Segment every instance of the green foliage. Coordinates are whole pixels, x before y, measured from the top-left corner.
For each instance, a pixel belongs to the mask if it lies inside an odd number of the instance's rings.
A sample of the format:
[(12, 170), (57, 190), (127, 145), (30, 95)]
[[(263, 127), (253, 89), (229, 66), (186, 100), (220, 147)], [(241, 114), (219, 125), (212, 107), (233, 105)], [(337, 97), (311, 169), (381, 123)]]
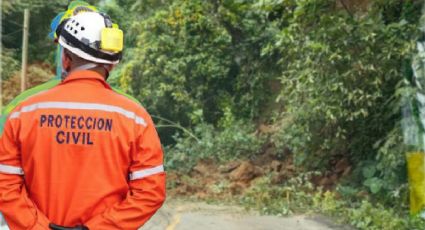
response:
[(406, 165), (406, 159), (405, 155), (406, 151), (406, 146), (402, 145), (403, 141), (401, 126), (397, 126), (387, 134), (385, 138), (375, 144), (375, 146), (379, 146), (376, 158), (377, 164), (376, 164), (378, 175), (381, 179), (385, 181), (386, 191), (393, 191), (398, 189), (402, 185), (406, 183), (407, 174)]
[[(204, 8), (198, 3), (186, 2), (186, 4), (172, 6), (170, 11), (157, 11), (155, 17), (147, 19), (141, 26), (143, 28), (139, 42), (141, 49), (133, 66), (132, 77), (132, 85), (134, 93), (156, 112), (160, 114), (167, 114), (169, 118), (178, 118), (187, 125), (187, 113), (198, 109), (199, 98), (205, 97), (212, 94), (203, 94), (203, 90), (218, 89), (217, 85), (209, 86), (209, 78), (213, 84), (228, 73), (227, 67), (229, 61), (224, 50), (220, 50), (220, 47), (225, 47), (230, 40), (223, 28), (216, 27), (213, 21), (208, 20), (204, 15), (209, 10), (206, 3)], [(213, 115), (215, 111), (208, 111)]]
[[(406, 65), (415, 47), (415, 39), (418, 35), (418, 26), (421, 4), (411, 1), (403, 3), (394, 1), (386, 2), (377, 1), (366, 10), (351, 12), (339, 7), (335, 1), (325, 0), (285, 1), (286, 16), (276, 20), (280, 30), (272, 41), (262, 50), (265, 56), (280, 54), (282, 92), (278, 99), (285, 104), (287, 110), (283, 116), (285, 120), (284, 130), (278, 139), (292, 149), (296, 157), (296, 161), (313, 169), (322, 169), (328, 167), (329, 160), (333, 157), (347, 156), (360, 168), (352, 181), (368, 188), (373, 194), (388, 195), (380, 197), (392, 199), (391, 194), (397, 191), (399, 186), (406, 182), (404, 151), (401, 144), (401, 132), (399, 128), (400, 114), (400, 93), (402, 82), (406, 74)], [(373, 175), (362, 174), (362, 167), (375, 166)]]
[[(395, 96), (399, 81), (403, 80), (402, 63), (411, 53), (414, 47), (415, 24), (408, 24), (403, 16), (388, 24), (381, 15), (382, 7), (378, 5), (369, 12), (354, 17), (342, 9), (336, 8), (334, 1), (323, 0), (319, 1), (302, 1), (294, 9), (289, 20), (290, 26), (284, 28), (276, 36), (276, 48), (267, 52), (279, 52), (284, 54), (280, 62), (285, 65), (281, 80), (283, 88), (280, 98), (287, 106), (288, 112), (295, 117), (293, 124), (288, 127), (287, 141), (296, 152), (317, 155), (316, 159), (324, 159), (315, 162), (323, 164), (330, 155), (349, 154), (357, 160), (373, 158), (376, 152), (375, 143), (390, 132), (395, 126), (397, 115), (393, 114)], [(312, 164), (315, 168), (321, 165)]]
[(314, 191), (314, 186), (310, 183), (311, 175), (317, 174), (313, 172), (311, 173), (301, 174), (296, 177), (290, 178), (283, 186), (271, 186), (271, 176), (264, 177), (257, 181), (240, 199), (240, 203), (249, 208), (253, 208), (258, 210), (265, 214), (284, 215), (288, 215), (299, 212), (304, 212), (310, 209), (313, 203), (311, 198)]
[[(138, 35), (132, 41), (137, 46), (126, 55), (126, 65), (121, 68), (118, 81), (121, 87), (136, 95), (151, 112), (172, 121), (181, 126), (194, 131), (201, 141), (180, 133), (172, 141), (170, 137), (177, 131), (159, 123), (160, 134), (166, 144), (177, 144), (170, 147), (167, 159), (170, 167), (179, 168), (188, 165), (187, 170), (199, 159), (209, 156), (223, 160), (243, 154), (230, 148), (236, 128), (226, 119), (271, 122), (281, 128), (269, 138), (278, 151), (288, 147), (293, 151), (296, 164), (315, 170), (323, 170), (329, 167), (330, 158), (348, 157), (355, 168), (350, 182), (352, 186), (365, 189), (386, 204), (406, 209), (406, 196), (405, 150), (401, 144), (400, 118), (401, 82), (408, 73), (410, 59), (418, 34), (417, 30), (422, 2), (415, 1), (373, 1), (368, 7), (342, 6), (339, 1), (327, 0), (271, 0), (255, 2), (249, 1), (192, 1), (174, 0), (168, 5), (143, 5), (136, 3), (131, 6), (130, 10), (140, 9), (143, 20), (131, 22), (131, 33)], [(285, 113), (274, 107), (272, 113), (279, 114), (275, 120), (264, 108), (273, 107), (272, 101), (285, 106)], [(246, 124), (240, 124), (240, 133), (245, 133)], [(246, 141), (237, 140), (247, 144), (252, 140), (248, 137)], [(274, 202), (265, 202), (273, 206)], [(251, 149), (250, 154), (257, 153)]]
[[(57, 14), (66, 8), (67, 1), (59, 0), (50, 1), (34, 0), (17, 0), (15, 1), (3, 1), (4, 8), (2, 8), (3, 14), (2, 22), (3, 24), (2, 44), (7, 48), (14, 49), (19, 53), (21, 53), (23, 22), (23, 15), (24, 9), (30, 9), (30, 24), (29, 31), (30, 35), (29, 40), (29, 61), (45, 61), (51, 52), (54, 52), (54, 42), (48, 38), (48, 34), (50, 31), (50, 22)], [(47, 60), (52, 62), (54, 60)]]
[[(240, 203), (246, 207), (258, 210), (265, 214), (287, 215), (299, 212), (316, 212), (325, 214), (333, 217), (341, 223), (347, 223), (360, 230), (391, 230), (395, 229), (404, 230), (418, 230), (423, 229), (425, 221), (414, 217), (409, 217), (405, 209), (400, 210), (383, 207), (382, 205), (375, 205), (363, 197), (363, 201), (353, 201), (348, 198), (360, 199), (355, 194), (359, 192), (355, 189), (346, 187), (338, 190), (338, 193), (328, 191), (324, 192), (319, 189), (315, 189), (309, 181), (311, 174), (302, 174), (296, 177), (292, 178), (284, 184), (279, 186), (271, 186), (269, 177), (262, 178), (247, 192), (240, 198)], [(342, 196), (343, 199), (337, 198)]]
[(270, 70), (268, 60), (261, 60), (261, 43), (270, 35), (264, 31), (267, 26), (263, 15), (253, 9), (251, 1), (181, 1), (177, 0), (170, 3), (168, 7), (160, 7), (154, 14), (142, 21), (133, 21), (133, 28), (140, 33), (136, 40), (137, 48), (130, 59), (121, 78), (122, 89), (131, 84), (131, 90), (151, 112), (180, 123), (188, 128), (200, 121), (190, 119), (202, 110), (202, 120), (209, 123), (216, 124), (228, 109), (239, 118), (253, 118), (259, 115), (263, 103), (267, 101), (270, 95), (266, 93)]
[[(243, 203), (261, 210), (265, 213), (287, 214), (312, 207), (326, 213), (346, 218), (359, 229), (418, 229), (420, 222), (407, 218), (403, 210), (407, 210), (407, 191), (404, 149), (400, 127), (400, 103), (403, 92), (401, 81), (411, 75), (410, 59), (418, 33), (418, 25), (422, 1), (379, 0), (370, 2), (369, 7), (356, 7), (357, 1), (345, 1), (346, 7), (336, 0), (268, 0), (258, 1), (174, 0), (170, 1), (140, 0), (109, 0), (101, 1), (101, 7), (111, 15), (125, 31), (125, 55), (122, 63), (110, 77), (111, 82), (137, 97), (156, 119), (161, 138), (166, 147), (166, 164), (168, 168), (189, 171), (199, 159), (211, 158), (221, 162), (234, 159), (254, 157), (260, 153), (267, 139), (256, 132), (256, 123), (272, 123), (278, 130), (267, 137), (276, 149), (277, 155), (283, 154), (283, 149), (290, 148), (294, 155), (295, 163), (313, 171), (327, 169), (331, 158), (349, 158), (354, 169), (349, 182), (337, 190), (345, 201), (334, 198), (336, 194), (316, 192), (305, 175), (293, 178), (281, 186), (269, 186), (270, 177), (261, 181), (242, 199)], [(17, 69), (21, 43), (21, 25), (23, 8), (31, 8), (30, 61), (45, 60), (54, 51), (52, 42), (46, 38), (50, 21), (58, 12), (64, 10), (66, 1), (19, 0), (15, 1), (3, 1), (4, 27), (2, 43), (9, 50), (2, 55), (2, 70), (6, 78)], [(364, 190), (371, 195), (370, 201), (359, 203), (356, 194)], [(382, 205), (372, 205), (378, 200)], [(394, 206), (396, 211), (385, 208)]]
[(350, 224), (359, 229), (368, 229), (379, 230), (384, 229), (388, 230), (395, 229), (418, 230), (423, 229), (425, 222), (417, 217), (410, 218), (406, 216), (401, 216), (396, 213), (393, 209), (389, 209), (384, 207), (380, 205), (374, 205), (371, 203), (364, 200), (358, 208), (349, 209), (347, 215), (346, 219), (350, 220)]
[(212, 125), (205, 124), (201, 124), (195, 127), (194, 132), (195, 138), (186, 134), (175, 136), (176, 140), (176, 144), (172, 148), (166, 149), (166, 165), (169, 169), (173, 169), (181, 171), (190, 171), (197, 162), (202, 159), (212, 159), (218, 162), (221, 162), (238, 159), (246, 159), (259, 153), (265, 141), (263, 137), (256, 134), (254, 126), (242, 121), (235, 121), (232, 124), (228, 124), (225, 129), (219, 130), (215, 129)]
[(368, 201), (364, 200), (358, 203), (350, 203), (346, 201), (337, 199), (335, 194), (330, 192), (318, 192), (314, 197), (314, 209), (333, 216), (339, 219), (340, 221), (351, 224), (355, 228), (363, 230), (390, 230), (394, 229), (407, 230), (411, 230), (415, 229), (418, 230), (423, 228), (424, 221), (416, 218), (410, 218), (406, 212), (402, 212), (386, 208), (380, 205), (375, 205)]
[(0, 68), (1, 68), (0, 72), (2, 73), (2, 79), (5, 80), (9, 79), (12, 75), (14, 73), (19, 69), (19, 63), (13, 56), (13, 51), (9, 50), (5, 50), (1, 55), (1, 64)]

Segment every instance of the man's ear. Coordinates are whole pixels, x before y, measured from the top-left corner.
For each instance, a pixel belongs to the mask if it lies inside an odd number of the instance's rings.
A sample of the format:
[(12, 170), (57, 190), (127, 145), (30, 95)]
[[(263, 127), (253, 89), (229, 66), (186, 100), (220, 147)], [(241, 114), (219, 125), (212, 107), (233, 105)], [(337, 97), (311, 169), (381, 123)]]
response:
[(62, 53), (62, 63), (63, 67), (66, 71), (70, 71), (72, 60), (72, 58), (69, 52), (70, 51), (64, 50)]

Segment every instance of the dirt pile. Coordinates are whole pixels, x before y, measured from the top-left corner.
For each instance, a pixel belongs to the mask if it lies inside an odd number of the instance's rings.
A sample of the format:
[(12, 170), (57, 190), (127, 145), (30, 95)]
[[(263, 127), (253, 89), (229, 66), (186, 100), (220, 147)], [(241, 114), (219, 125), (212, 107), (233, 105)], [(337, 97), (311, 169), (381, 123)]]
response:
[(273, 175), (272, 180), (274, 184), (282, 183), (294, 174), (294, 168), (291, 161), (271, 160), (266, 161), (262, 160), (242, 160), (232, 161), (221, 165), (216, 163), (212, 160), (200, 160), (190, 173), (186, 174), (178, 172), (169, 172), (167, 179), (170, 183), (168, 187), (170, 195), (181, 196), (189, 196), (193, 195), (198, 198), (230, 196), (242, 194), (247, 189), (251, 186), (254, 181), (261, 177), (269, 174)]
[[(291, 157), (285, 160), (277, 159), (271, 155), (264, 155), (254, 160), (239, 160), (228, 162), (224, 164), (218, 164), (212, 160), (200, 160), (197, 164), (189, 173), (184, 173), (172, 171), (168, 173), (168, 193), (172, 196), (193, 196), (200, 199), (209, 198), (220, 198), (243, 194), (256, 180), (264, 176), (271, 176), (271, 186), (283, 184), (298, 174)], [(326, 190), (332, 190), (339, 181), (350, 174), (352, 167), (349, 161), (345, 158), (340, 158), (337, 160), (331, 160), (329, 170), (312, 177), (311, 181), (315, 186), (322, 187)]]

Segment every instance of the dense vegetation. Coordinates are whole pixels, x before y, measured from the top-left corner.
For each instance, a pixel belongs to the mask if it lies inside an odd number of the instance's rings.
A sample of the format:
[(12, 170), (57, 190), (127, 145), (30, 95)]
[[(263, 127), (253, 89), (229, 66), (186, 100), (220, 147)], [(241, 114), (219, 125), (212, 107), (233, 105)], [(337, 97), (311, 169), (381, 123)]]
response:
[[(411, 75), (411, 58), (415, 50), (415, 42), (420, 34), (418, 29), (423, 1), (407, 0), (348, 1), (340, 0), (178, 0), (166, 1), (144, 0), (108, 0), (104, 1), (92, 1), (111, 14), (126, 31), (126, 46), (124, 62), (114, 72), (111, 82), (139, 99), (157, 121), (161, 137), (167, 149), (166, 158), (169, 169), (190, 171), (198, 159), (209, 158), (222, 162), (234, 159), (259, 157), (263, 154), (265, 146), (272, 146), (274, 157), (281, 159), (292, 158), (302, 173), (314, 171), (325, 172), (331, 168), (336, 159), (348, 159), (353, 169), (349, 177), (341, 180), (333, 193), (320, 193), (315, 188), (302, 205), (312, 206), (331, 215), (340, 215), (361, 229), (419, 229), (424, 223), (408, 218), (408, 192), (405, 157), (400, 121), (402, 81)], [(64, 1), (3, 1), (5, 34), (1, 44), (7, 49), (2, 55), (3, 78), (10, 76), (18, 67), (20, 33), (14, 33), (21, 18), (22, 8), (30, 6), (33, 10), (31, 29), (31, 62), (53, 61), (53, 47), (47, 41), (49, 19), (65, 7)], [(306, 180), (297, 180), (271, 188), (264, 180), (245, 197), (243, 202), (274, 213), (288, 214), (287, 204), (281, 198), (286, 190), (306, 192)], [(259, 126), (270, 127), (270, 132), (257, 131)], [(305, 195), (297, 193), (292, 198)], [(345, 199), (336, 199), (335, 194)]]

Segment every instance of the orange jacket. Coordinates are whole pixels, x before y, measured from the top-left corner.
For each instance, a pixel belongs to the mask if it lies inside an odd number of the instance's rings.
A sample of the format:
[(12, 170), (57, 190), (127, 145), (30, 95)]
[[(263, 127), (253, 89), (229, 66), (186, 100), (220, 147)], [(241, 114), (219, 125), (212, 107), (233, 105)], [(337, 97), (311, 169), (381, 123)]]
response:
[(160, 142), (153, 123), (149, 115), (140, 105), (113, 91), (100, 75), (94, 71), (73, 71), (64, 82), (50, 90), (38, 94), (21, 103), (10, 115), (5, 125), (5, 129), (0, 139), (0, 210), (12, 230), (31, 229), (47, 229), (50, 222), (64, 226), (73, 226), (83, 223), (92, 230), (123, 229), (137, 229), (149, 219), (163, 203), (165, 196), (165, 175), (163, 167), (163, 155)]

